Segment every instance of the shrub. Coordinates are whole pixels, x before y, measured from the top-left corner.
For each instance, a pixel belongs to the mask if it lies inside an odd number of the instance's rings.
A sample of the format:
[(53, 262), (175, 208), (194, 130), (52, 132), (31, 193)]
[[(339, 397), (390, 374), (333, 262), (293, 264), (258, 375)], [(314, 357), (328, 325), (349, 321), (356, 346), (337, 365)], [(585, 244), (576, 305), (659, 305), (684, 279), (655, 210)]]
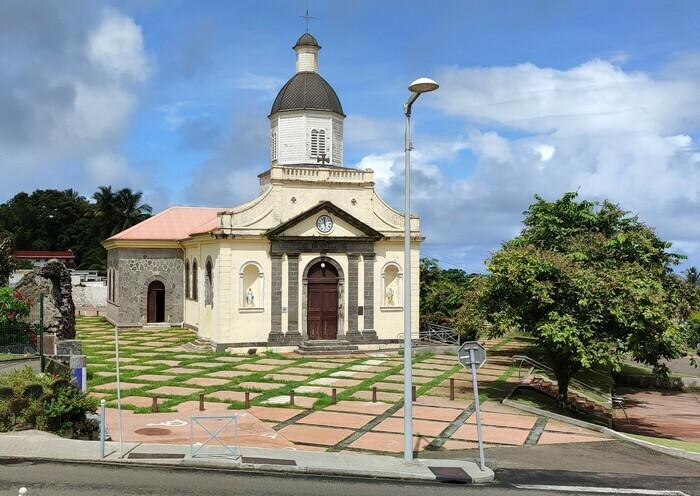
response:
[[(96, 426), (92, 423), (86, 420), (85, 413), (97, 411), (97, 400), (85, 394), (73, 387), (65, 387), (56, 393), (52, 391), (51, 384), (58, 378), (45, 374), (37, 374), (30, 366), (14, 371), (9, 374), (0, 376), (0, 386), (11, 387), (14, 397), (7, 400), (0, 400), (0, 432), (10, 430), (16, 425), (21, 425), (74, 437), (90, 436), (95, 430)], [(22, 397), (27, 386), (39, 384), (44, 392), (37, 398), (28, 398)]]
[(4, 287), (0, 289), (0, 323), (12, 322), (16, 322), (29, 315), (30, 308), (32, 303), (30, 299), (23, 296), (19, 291)]

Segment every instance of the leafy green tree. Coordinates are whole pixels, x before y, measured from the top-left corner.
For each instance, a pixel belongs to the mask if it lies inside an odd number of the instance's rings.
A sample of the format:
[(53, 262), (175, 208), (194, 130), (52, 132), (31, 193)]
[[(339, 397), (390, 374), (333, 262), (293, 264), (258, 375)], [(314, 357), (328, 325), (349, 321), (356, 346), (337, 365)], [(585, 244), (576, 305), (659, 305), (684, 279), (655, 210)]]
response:
[(7, 202), (0, 205), (0, 236), (4, 233), (12, 233), (16, 250), (60, 250), (71, 249), (75, 254), (78, 268), (104, 270), (106, 266), (106, 252), (101, 245), (101, 241), (116, 233), (137, 223), (150, 216), (151, 207), (141, 202), (142, 193), (125, 188), (113, 193), (111, 186), (101, 186), (93, 196), (94, 203), (89, 202), (75, 190), (37, 190), (30, 194), (20, 192)]
[(8, 236), (4, 236), (0, 235), (0, 286), (8, 284), (9, 277), (16, 268), (17, 264), (16, 258), (14, 256), (14, 251), (12, 239)]
[[(439, 265), (439, 261), (433, 258), (422, 258), (420, 262), (420, 309), (421, 323), (431, 323), (454, 327), (458, 325), (457, 318), (475, 276), (474, 274), (469, 274), (459, 269), (442, 269)], [(467, 329), (462, 324), (461, 329)]]
[(630, 353), (635, 360), (652, 366), (660, 376), (669, 372), (659, 360), (679, 357), (684, 348), (685, 322), (689, 312), (687, 301), (679, 290), (679, 281), (671, 270), (683, 257), (667, 251), (671, 244), (659, 238), (651, 228), (613, 203), (577, 201), (577, 193), (568, 193), (556, 201), (548, 202), (538, 197), (525, 213), (524, 228), (516, 238), (507, 242), (487, 262), (489, 275), (480, 299), (496, 334), (516, 330), (534, 336), (540, 349), (547, 355), (558, 382), (558, 402), (564, 406), (571, 376), (580, 370), (604, 365), (618, 371), (625, 354)]
[(691, 267), (685, 271), (686, 276), (686, 281), (691, 287), (696, 288), (700, 288), (700, 278), (696, 267)]

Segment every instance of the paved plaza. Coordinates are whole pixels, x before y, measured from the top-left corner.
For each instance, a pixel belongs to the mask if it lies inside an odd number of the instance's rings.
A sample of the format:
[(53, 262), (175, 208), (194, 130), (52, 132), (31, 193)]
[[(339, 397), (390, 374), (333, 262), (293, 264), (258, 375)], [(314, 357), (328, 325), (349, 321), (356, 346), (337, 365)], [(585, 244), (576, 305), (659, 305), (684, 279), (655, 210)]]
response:
[[(403, 358), (395, 353), (375, 353), (360, 355), (310, 358), (297, 355), (232, 356), (224, 353), (193, 353), (182, 346), (196, 338), (195, 334), (187, 329), (169, 328), (120, 331), (120, 367), (124, 441), (178, 444), (189, 444), (191, 428), (196, 441), (205, 442), (208, 436), (206, 429), (223, 428), (222, 436), (227, 442), (233, 438), (233, 430), (226, 426), (226, 419), (206, 419), (192, 425), (192, 416), (223, 417), (237, 415), (237, 442), (242, 446), (316, 451), (400, 453), (403, 449)], [(413, 378), (416, 388), (414, 408), (414, 450), (462, 450), (476, 447), (476, 429), (470, 375), (457, 364), (455, 356), (423, 354), (414, 357)], [(597, 432), (527, 414), (500, 403), (518, 380), (510, 357), (526, 348), (526, 342), (511, 338), (486, 342), (490, 358), (478, 374), (482, 403), (483, 434), (486, 446), (530, 446), (548, 444), (605, 441), (610, 438)], [(109, 430), (115, 440), (119, 434), (116, 410), (116, 364), (113, 327), (102, 319), (81, 317), (77, 320), (78, 336), (88, 357), (89, 394), (107, 401)], [(450, 379), (454, 379), (455, 399), (450, 401)], [(158, 413), (151, 413), (154, 397), (158, 405)], [(204, 397), (204, 411), (200, 411), (200, 394)], [(251, 407), (244, 408), (247, 391)]]

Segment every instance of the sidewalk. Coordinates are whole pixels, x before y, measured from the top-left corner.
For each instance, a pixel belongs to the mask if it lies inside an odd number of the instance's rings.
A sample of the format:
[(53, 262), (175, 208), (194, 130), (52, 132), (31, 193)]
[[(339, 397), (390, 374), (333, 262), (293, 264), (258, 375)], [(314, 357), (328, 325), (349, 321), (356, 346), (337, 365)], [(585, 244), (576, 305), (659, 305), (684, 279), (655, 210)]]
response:
[[(173, 445), (130, 443), (123, 443), (124, 458), (119, 455), (119, 443), (107, 442), (106, 458), (100, 459), (100, 442), (64, 439), (48, 433), (35, 431), (0, 433), (0, 458), (19, 460), (45, 460), (69, 462), (152, 465), (185, 468), (189, 467), (224, 470), (259, 470), (263, 471), (366, 478), (381, 478), (399, 480), (436, 481), (460, 481), (470, 483), (481, 483), (493, 481), (493, 471), (487, 468), (483, 473), (475, 463), (458, 460), (418, 460), (414, 463), (407, 463), (397, 457), (351, 453), (325, 453), (300, 451), (293, 449), (250, 448), (242, 447), (238, 456), (232, 457), (223, 447), (212, 442), (205, 445)], [(192, 449), (200, 451), (192, 456)]]

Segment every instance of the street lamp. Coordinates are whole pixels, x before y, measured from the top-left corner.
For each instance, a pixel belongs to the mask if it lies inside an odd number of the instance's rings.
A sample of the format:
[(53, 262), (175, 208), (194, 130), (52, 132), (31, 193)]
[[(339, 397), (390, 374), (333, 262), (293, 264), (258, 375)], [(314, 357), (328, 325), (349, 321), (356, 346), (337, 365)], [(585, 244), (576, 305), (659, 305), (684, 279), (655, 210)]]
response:
[(405, 121), (405, 169), (404, 173), (405, 191), (404, 226), (404, 300), (403, 304), (404, 322), (404, 460), (408, 462), (413, 461), (412, 391), (412, 346), (411, 323), (411, 267), (410, 258), (411, 242), (410, 219), (410, 168), (411, 136), (411, 112), (412, 106), (420, 94), (436, 90), (440, 87), (434, 80), (427, 78), (419, 78), (410, 84), (408, 88), (411, 93), (408, 100), (404, 105)]

